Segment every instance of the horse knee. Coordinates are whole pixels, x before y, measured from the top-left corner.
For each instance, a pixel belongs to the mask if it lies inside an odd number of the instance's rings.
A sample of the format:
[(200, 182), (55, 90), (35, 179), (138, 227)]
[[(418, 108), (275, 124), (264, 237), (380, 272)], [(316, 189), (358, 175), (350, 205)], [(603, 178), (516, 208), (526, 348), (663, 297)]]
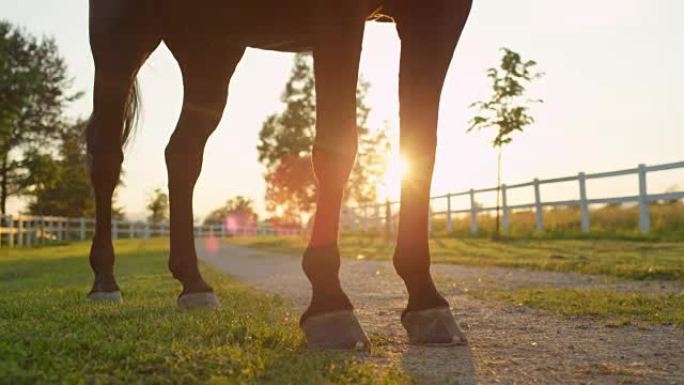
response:
[(354, 165), (357, 153), (357, 137), (355, 132), (337, 140), (326, 141), (327, 145), (319, 142), (314, 144), (313, 152), (312, 156), (314, 173), (319, 181), (324, 184), (329, 183), (336, 185), (345, 183)]

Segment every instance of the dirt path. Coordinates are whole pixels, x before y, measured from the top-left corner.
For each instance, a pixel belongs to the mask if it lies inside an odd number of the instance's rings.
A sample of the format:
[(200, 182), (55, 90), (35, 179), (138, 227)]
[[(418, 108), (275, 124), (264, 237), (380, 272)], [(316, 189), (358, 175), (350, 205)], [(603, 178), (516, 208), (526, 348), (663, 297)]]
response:
[[(666, 326), (607, 328), (605, 324), (585, 319), (565, 319), (522, 307), (478, 300), (464, 293), (466, 287), (506, 287), (552, 285), (566, 287), (595, 287), (625, 290), (672, 292), (683, 289), (681, 284), (635, 283), (616, 282), (602, 277), (574, 274), (446, 265), (435, 265), (433, 269), (438, 285), (450, 302), (457, 318), (469, 338), (470, 346), (446, 348), (407, 346), (405, 333), (398, 320), (407, 298), (402, 281), (396, 275), (390, 262), (343, 260), (341, 276), (344, 287), (354, 303), (360, 320), (374, 344), (373, 358), (383, 364), (394, 364), (419, 381), (434, 384), (684, 384), (684, 329)], [(300, 268), (299, 258), (223, 244), (217, 251), (200, 250), (201, 257), (205, 262), (262, 290), (277, 294), (292, 301), (296, 307), (303, 309), (309, 301), (309, 284)]]

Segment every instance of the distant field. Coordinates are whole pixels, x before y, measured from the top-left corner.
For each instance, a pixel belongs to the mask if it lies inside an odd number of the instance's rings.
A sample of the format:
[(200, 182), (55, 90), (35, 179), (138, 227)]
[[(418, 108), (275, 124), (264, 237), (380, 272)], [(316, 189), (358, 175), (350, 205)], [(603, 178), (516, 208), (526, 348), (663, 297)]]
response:
[[(430, 241), (433, 262), (486, 266), (494, 266), (559, 271), (568, 271), (593, 274), (601, 274), (629, 279), (659, 279), (684, 281), (684, 242), (647, 242), (591, 239), (592, 240), (551, 240), (537, 239), (497, 241), (480, 238), (435, 238)], [(347, 235), (340, 238), (340, 250), (344, 257), (362, 259), (391, 259), (393, 251), (394, 244), (381, 238)], [(306, 244), (305, 238), (297, 237), (258, 237), (256, 238), (228, 238), (226, 242), (290, 254), (301, 254)]]
[(224, 305), (219, 312), (186, 312), (178, 310), (175, 303), (180, 287), (167, 272), (168, 239), (118, 241), (116, 245), (119, 259), (116, 268), (125, 299), (122, 305), (90, 303), (84, 298), (92, 279), (87, 260), (88, 243), (30, 249), (0, 249), (0, 384), (107, 383), (183, 384), (198, 383), (225, 384), (313, 384), (330, 383), (359, 384), (385, 384), (404, 383), (408, 381), (398, 370), (382, 368), (351, 355), (314, 353), (306, 350), (297, 327), (298, 314), (293, 314), (287, 304), (275, 297), (260, 294), (212, 271), (205, 271)]

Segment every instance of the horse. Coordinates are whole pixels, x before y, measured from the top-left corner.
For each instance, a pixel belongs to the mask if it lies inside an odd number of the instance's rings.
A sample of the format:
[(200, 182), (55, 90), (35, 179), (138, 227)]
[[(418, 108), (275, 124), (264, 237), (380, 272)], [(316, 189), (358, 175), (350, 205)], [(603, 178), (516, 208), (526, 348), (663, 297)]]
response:
[(138, 106), (136, 76), (141, 66), (163, 41), (181, 68), (185, 95), (180, 118), (165, 150), (170, 204), (170, 272), (183, 286), (177, 301), (179, 308), (219, 308), (218, 299), (199, 271), (193, 231), (193, 189), (201, 170), (204, 146), (219, 122), (226, 104), (229, 82), (247, 47), (292, 52), (313, 52), (316, 95), (316, 133), (311, 157), (317, 182), (317, 202), (310, 239), (302, 259), (302, 268), (311, 285), (312, 294), (309, 306), (301, 316), (300, 326), (311, 349), (369, 349), (369, 342), (353, 311), (354, 307), (339, 284), (340, 255), (337, 242), (343, 189), (355, 160), (357, 148), (356, 90), (364, 26), (368, 20), (386, 19), (395, 23), (401, 43), (399, 87), (400, 115), (400, 152), (412, 162), (412, 175), (402, 181), (398, 233), (392, 263), (407, 287), (408, 301), (400, 320), (413, 344), (467, 344), (466, 337), (458, 327), (446, 299), (437, 291), (430, 272), (430, 255), (427, 232), (430, 189), (435, 158), (438, 111), (444, 79), (470, 11), (472, 0), (203, 0), (197, 3), (183, 0), (89, 0), (89, 39), (95, 67), (92, 115), (85, 133), (90, 176), (96, 203), (96, 227), (88, 259), (95, 276), (89, 299), (120, 302), (122, 297), (113, 272), (115, 256), (111, 235), (112, 195), (119, 180), (125, 145), (134, 124)]

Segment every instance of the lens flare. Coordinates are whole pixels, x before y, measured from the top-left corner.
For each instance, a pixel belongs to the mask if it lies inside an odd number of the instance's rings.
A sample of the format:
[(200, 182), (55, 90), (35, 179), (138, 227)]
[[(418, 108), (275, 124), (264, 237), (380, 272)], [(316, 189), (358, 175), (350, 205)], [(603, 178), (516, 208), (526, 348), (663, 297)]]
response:
[(410, 161), (405, 157), (398, 154), (394, 154), (389, 158), (387, 170), (382, 179), (382, 186), (381, 190), (384, 190), (384, 195), (383, 199), (395, 200), (399, 198), (402, 179), (410, 175), (411, 169)]

